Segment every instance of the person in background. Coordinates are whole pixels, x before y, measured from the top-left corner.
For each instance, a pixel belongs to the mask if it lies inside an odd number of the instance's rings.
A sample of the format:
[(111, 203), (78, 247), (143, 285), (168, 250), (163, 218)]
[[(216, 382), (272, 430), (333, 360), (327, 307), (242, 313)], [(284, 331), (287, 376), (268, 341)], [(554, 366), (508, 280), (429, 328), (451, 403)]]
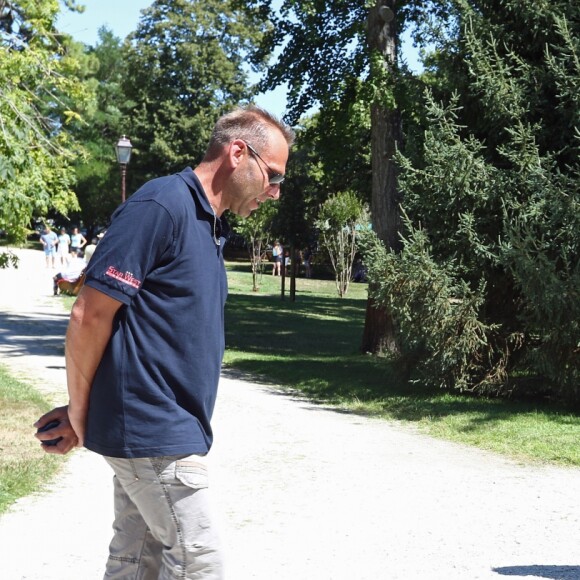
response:
[(71, 241), (70, 237), (66, 231), (66, 228), (62, 227), (58, 236), (58, 242), (57, 255), (60, 259), (60, 265), (65, 266), (68, 264), (70, 256), (69, 255), (69, 248)]
[(85, 246), (84, 253), (84, 259), (87, 264), (88, 264), (93, 254), (96, 249), (98, 241), (98, 237), (94, 237), (93, 239), (92, 237), (91, 243)]
[(46, 263), (46, 268), (55, 268), (56, 247), (58, 243), (58, 237), (55, 232), (51, 230), (50, 226), (46, 226), (43, 233), (40, 237), (41, 242), (44, 250)]
[(64, 269), (53, 277), (53, 291), (54, 295), (58, 295), (58, 280), (65, 280), (69, 282), (75, 282), (79, 279), (86, 267), (86, 263), (82, 255), (82, 252), (77, 252), (77, 250), (71, 250), (70, 255), (70, 260)]
[(312, 251), (309, 245), (305, 250), (303, 254), (303, 263), (305, 271), (305, 278), (311, 278), (312, 274)]
[(273, 264), (272, 275), (281, 276), (281, 268), (283, 257), (283, 248), (278, 240), (276, 240), (272, 250)]
[(82, 233), (80, 233), (78, 227), (74, 227), (71, 236), (71, 241), (70, 250), (77, 250), (78, 253), (87, 243), (87, 241)]
[(367, 272), (361, 257), (357, 257), (353, 265), (352, 274), (352, 280), (355, 282), (366, 282)]
[(56, 444), (43, 446), (48, 453), (65, 454), (75, 446), (83, 446), (103, 456), (114, 473), (115, 518), (105, 577), (109, 579), (147, 578), (224, 579), (222, 550), (210, 507), (206, 456), (214, 440), (211, 425), (224, 348), (224, 308), (228, 286), (222, 250), (230, 228), (223, 214), (226, 210), (245, 218), (266, 201), (278, 199), (294, 132), (260, 107), (248, 106), (225, 115), (216, 122), (205, 156), (197, 167), (148, 182), (115, 211), (106, 234), (98, 244), (86, 270), (86, 280), (74, 304), (66, 336), (66, 359), (69, 405), (51, 410), (34, 424), (39, 430), (55, 419), (59, 425), (36, 435), (40, 442), (62, 437)]

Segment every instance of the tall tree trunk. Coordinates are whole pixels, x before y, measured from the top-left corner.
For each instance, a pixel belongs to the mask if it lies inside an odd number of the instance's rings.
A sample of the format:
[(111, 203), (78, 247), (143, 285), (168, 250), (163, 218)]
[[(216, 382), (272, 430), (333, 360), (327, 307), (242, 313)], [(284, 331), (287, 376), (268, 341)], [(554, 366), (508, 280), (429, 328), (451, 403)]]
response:
[[(372, 190), (371, 205), (373, 229), (382, 241), (390, 248), (398, 250), (400, 245), (399, 234), (401, 221), (394, 154), (398, 143), (402, 140), (401, 114), (397, 109), (389, 109), (385, 103), (386, 99), (379, 91), (379, 96), (371, 107), (371, 146), (372, 168)], [(368, 43), (370, 51), (381, 56), (382, 71), (374, 71), (384, 78), (385, 73), (394, 73), (396, 62), (396, 27), (395, 8), (396, 0), (378, 0), (375, 6), (369, 10), (368, 25)], [(361, 348), (363, 352), (377, 353), (398, 352), (395, 323), (390, 312), (379, 306), (369, 297), (367, 304), (365, 323)]]

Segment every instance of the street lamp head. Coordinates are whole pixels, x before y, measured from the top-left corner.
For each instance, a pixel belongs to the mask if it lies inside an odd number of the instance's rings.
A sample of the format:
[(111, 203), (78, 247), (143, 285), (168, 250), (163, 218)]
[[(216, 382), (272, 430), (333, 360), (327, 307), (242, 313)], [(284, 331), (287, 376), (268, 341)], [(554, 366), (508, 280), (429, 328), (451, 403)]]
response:
[(119, 140), (116, 145), (116, 152), (118, 163), (122, 165), (128, 165), (131, 156), (132, 146), (130, 141), (124, 134)]

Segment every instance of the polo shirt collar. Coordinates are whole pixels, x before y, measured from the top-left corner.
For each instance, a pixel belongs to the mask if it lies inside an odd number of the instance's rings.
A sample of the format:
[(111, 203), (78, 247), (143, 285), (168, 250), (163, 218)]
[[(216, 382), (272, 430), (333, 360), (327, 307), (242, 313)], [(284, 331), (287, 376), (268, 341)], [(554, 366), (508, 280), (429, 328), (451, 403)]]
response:
[[(192, 194), (196, 196), (204, 210), (213, 218), (215, 213), (206, 196), (203, 186), (191, 167), (188, 167), (178, 174), (187, 184)], [(227, 238), (230, 231), (230, 226), (223, 215), (217, 219), (220, 221), (221, 229), (221, 238)]]

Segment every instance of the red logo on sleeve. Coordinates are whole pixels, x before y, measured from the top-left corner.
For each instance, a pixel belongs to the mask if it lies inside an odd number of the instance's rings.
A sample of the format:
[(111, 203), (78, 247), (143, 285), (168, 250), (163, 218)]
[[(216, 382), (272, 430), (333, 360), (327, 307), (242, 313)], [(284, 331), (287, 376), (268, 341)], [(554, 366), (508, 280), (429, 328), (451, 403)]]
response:
[(109, 266), (108, 270), (106, 271), (106, 275), (111, 277), (123, 283), (138, 289), (141, 285), (141, 281), (135, 278), (131, 272), (127, 272), (123, 273), (118, 270), (113, 266)]

